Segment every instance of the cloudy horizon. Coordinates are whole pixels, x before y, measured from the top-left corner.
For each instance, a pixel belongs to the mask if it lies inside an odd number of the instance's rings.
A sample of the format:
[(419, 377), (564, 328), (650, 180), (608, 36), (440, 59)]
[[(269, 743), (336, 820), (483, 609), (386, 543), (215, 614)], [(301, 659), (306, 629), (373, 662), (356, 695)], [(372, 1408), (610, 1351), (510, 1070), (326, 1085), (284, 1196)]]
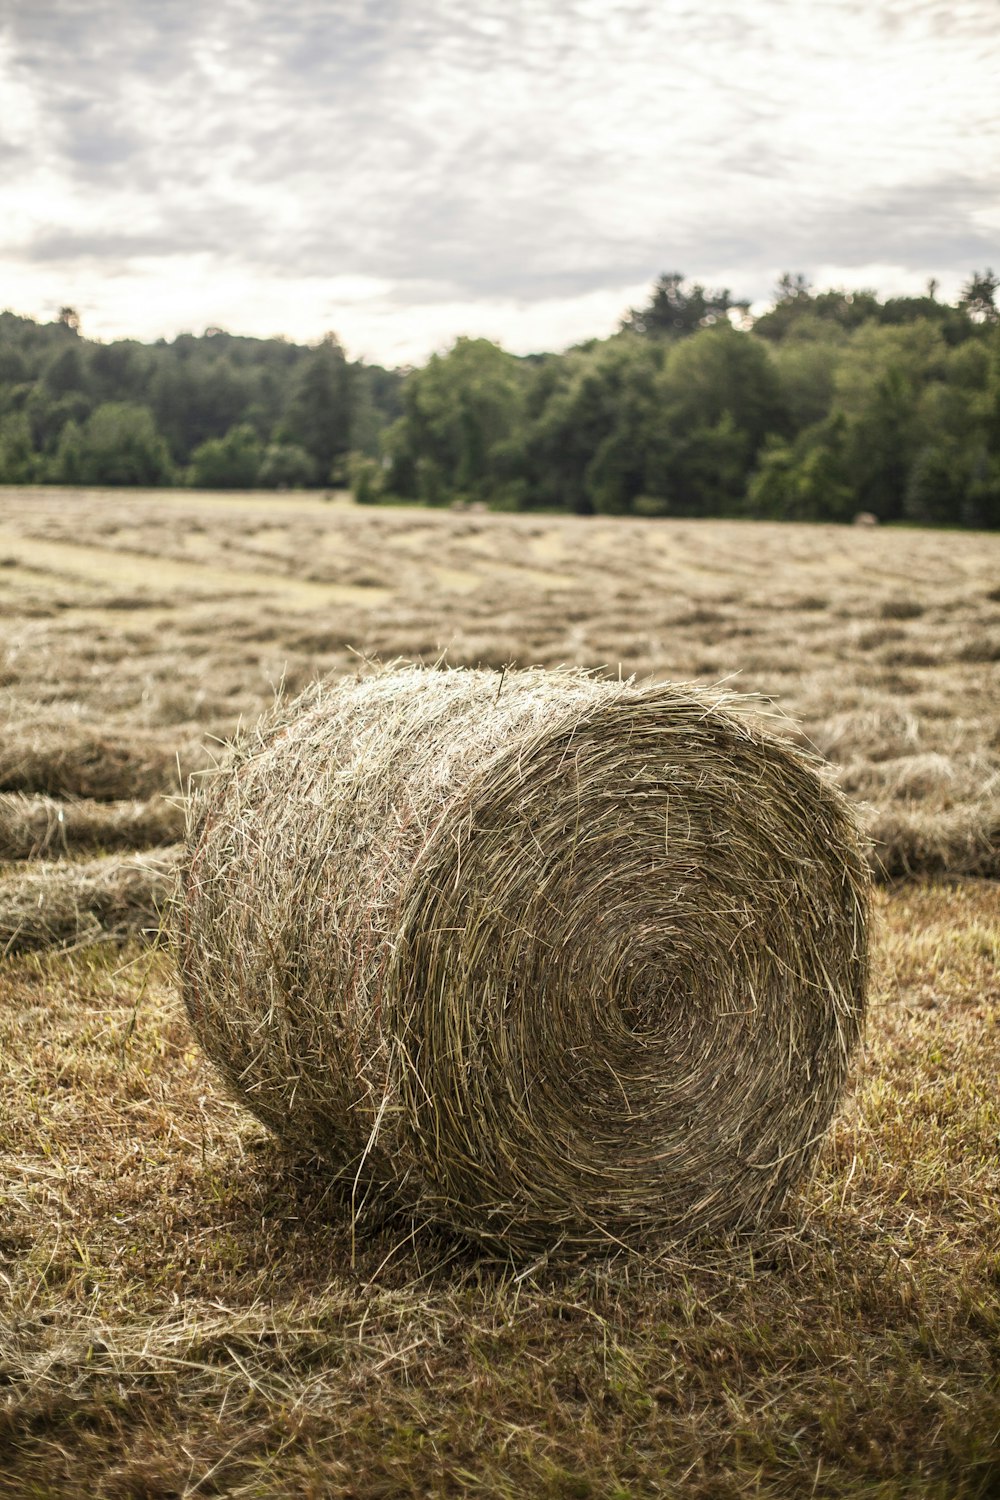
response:
[(922, 292), (932, 276), (950, 301), (973, 270), (1000, 262), (1000, 114), (995, 103), (1000, 44), (995, 0), (746, 0), (711, 10), (678, 0), (608, 4), (600, 0), (354, 1), (325, 5), (309, 0), (222, 0), (209, 11), (191, 0), (139, 5), (120, 0), (23, 6), (0, 0), (0, 253), (4, 267), (0, 306), (43, 319), (72, 304), (90, 337), (159, 338), (219, 325), (235, 333), (313, 340), (333, 329), (352, 355), (392, 365), (420, 361), (461, 334), (491, 336), (518, 353), (608, 335), (663, 271), (676, 271), (762, 304), (784, 270), (804, 273), (815, 286), (872, 287), (884, 295)]

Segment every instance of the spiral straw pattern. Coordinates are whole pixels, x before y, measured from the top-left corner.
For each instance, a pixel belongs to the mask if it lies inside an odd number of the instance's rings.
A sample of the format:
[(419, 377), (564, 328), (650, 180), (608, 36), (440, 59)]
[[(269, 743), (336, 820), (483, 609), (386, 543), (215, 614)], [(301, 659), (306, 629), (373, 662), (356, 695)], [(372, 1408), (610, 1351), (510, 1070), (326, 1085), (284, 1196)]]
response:
[(184, 998), (200, 1040), (240, 1099), (285, 1141), (322, 1157), (358, 1191), (388, 1190), (400, 1204), (516, 1256), (656, 1245), (765, 1222), (809, 1165), (836, 1106), (863, 1020), (867, 980), (868, 866), (854, 819), (844, 799), (802, 752), (768, 732), (747, 704), (684, 685), (612, 683), (577, 672), (384, 669), (355, 680), (320, 685), (264, 723), (198, 793), (189, 833), (178, 922)]

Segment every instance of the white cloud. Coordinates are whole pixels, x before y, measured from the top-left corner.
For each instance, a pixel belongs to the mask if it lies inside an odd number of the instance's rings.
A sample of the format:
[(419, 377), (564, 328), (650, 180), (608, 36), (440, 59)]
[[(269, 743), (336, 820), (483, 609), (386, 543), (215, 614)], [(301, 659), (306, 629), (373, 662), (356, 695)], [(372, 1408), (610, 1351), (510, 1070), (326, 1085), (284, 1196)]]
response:
[(1, 300), (30, 313), (79, 302), (90, 328), (148, 336), (217, 322), (244, 331), (317, 335), (331, 323), (353, 350), (388, 359), (415, 358), (458, 333), (496, 331), (510, 346), (535, 347), (603, 332), (659, 271), (676, 269), (760, 298), (785, 267), (862, 285), (865, 268), (880, 267), (887, 292), (938, 276), (945, 286), (1000, 255), (1000, 121), (993, 101), (1000, 50), (993, 0), (811, 0), (755, 0), (706, 8), (684, 0), (340, 0), (336, 7), (307, 0), (220, 0), (210, 8), (185, 0), (158, 7), (103, 0), (85, 9), (71, 0), (18, 9), (0, 34), (0, 87), (7, 101), (0, 126)]

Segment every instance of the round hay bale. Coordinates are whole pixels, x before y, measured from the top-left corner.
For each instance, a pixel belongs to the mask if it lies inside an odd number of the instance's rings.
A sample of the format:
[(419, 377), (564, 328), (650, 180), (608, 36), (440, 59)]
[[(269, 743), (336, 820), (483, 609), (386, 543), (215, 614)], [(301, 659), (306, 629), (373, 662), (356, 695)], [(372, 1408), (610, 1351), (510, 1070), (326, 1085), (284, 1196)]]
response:
[(802, 752), (770, 736), (744, 707), (686, 686), (607, 683), (581, 673), (404, 669), (317, 687), (266, 722), (204, 786), (195, 803), (182, 879), (179, 944), (185, 1002), (202, 1043), (240, 1099), (285, 1141), (328, 1159), (356, 1193), (386, 1187), (402, 1205), (513, 1254), (648, 1245), (763, 1222), (810, 1163), (840, 1095), (865, 1008), (869, 878), (861, 841), (846, 803)]

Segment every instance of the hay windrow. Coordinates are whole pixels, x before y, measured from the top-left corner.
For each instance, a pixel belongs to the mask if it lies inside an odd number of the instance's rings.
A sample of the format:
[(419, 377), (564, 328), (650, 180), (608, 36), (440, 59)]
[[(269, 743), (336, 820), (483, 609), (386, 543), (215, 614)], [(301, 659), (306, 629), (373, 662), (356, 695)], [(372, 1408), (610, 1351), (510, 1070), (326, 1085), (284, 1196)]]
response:
[(852, 761), (837, 776), (838, 785), (853, 798), (863, 798), (861, 821), (870, 840), (869, 857), (875, 879), (881, 881), (903, 878), (952, 876), (997, 878), (1000, 874), (1000, 757), (988, 750), (960, 756), (926, 753), (878, 761)]
[(969, 877), (1000, 878), (1000, 798), (995, 795), (982, 805), (971, 808), (963, 806), (946, 810), (926, 809), (920, 806), (898, 810), (892, 807), (871, 809), (865, 819), (867, 830), (872, 841), (872, 859), (876, 878), (883, 881), (919, 877)]
[(139, 933), (155, 934), (173, 892), (179, 856), (178, 849), (166, 849), (153, 854), (138, 854), (79, 862), (67, 861), (33, 867), (29, 872), (0, 879), (0, 955), (45, 949), (77, 947), (96, 941), (120, 941)]
[(0, 740), (0, 792), (102, 801), (143, 800), (158, 794), (178, 794), (190, 773), (210, 767), (216, 758), (198, 735), (166, 736), (134, 729), (107, 730), (92, 724), (36, 720), (5, 725)]
[(771, 736), (744, 707), (685, 686), (608, 683), (578, 673), (387, 670), (337, 685), (322, 684), (262, 726), (199, 793), (189, 833), (177, 922), (185, 999), (199, 1037), (233, 1089), (264, 1122), (292, 1144), (325, 1157), (357, 1194), (384, 1187), (403, 1205), (514, 1255), (650, 1245), (757, 1224), (772, 1216), (811, 1160), (838, 1100), (864, 1016), (869, 870), (848, 805), (802, 752)]
[(184, 835), (185, 813), (181, 800), (155, 797), (145, 801), (96, 802), (90, 799), (68, 800), (17, 793), (0, 793), (0, 860), (23, 860), (58, 857), (79, 851), (136, 849), (177, 843)]

